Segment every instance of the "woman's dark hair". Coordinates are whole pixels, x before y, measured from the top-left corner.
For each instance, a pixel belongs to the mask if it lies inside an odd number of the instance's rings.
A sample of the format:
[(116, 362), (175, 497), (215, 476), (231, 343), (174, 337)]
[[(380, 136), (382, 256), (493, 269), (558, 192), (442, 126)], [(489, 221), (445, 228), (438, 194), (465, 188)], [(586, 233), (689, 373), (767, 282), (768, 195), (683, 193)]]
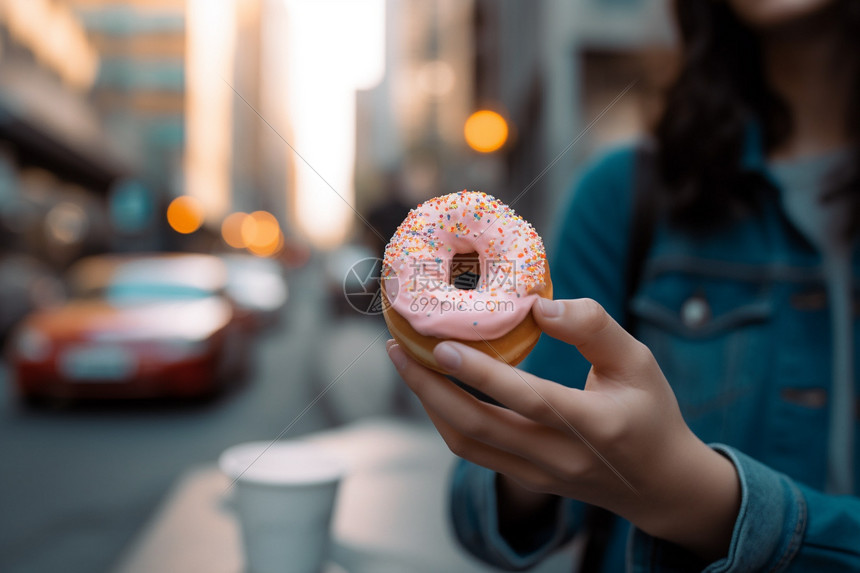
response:
[[(792, 118), (786, 105), (766, 82), (762, 55), (757, 35), (736, 16), (727, 2), (710, 0), (675, 0), (675, 13), (681, 41), (679, 73), (667, 94), (664, 111), (656, 126), (658, 169), (664, 179), (671, 219), (689, 229), (706, 230), (725, 221), (735, 213), (754, 205), (755, 190), (766, 184), (759, 175), (744, 170), (741, 160), (747, 131), (752, 119), (759, 123), (764, 149), (771, 150), (791, 134)], [(860, 229), (860, 145), (860, 65), (851, 82), (849, 132), (856, 150), (853, 170), (840, 180), (839, 189), (833, 192), (851, 191), (852, 219), (851, 232)], [(844, 28), (847, 53), (860, 54), (860, 3), (855, 0), (838, 0), (832, 9), (843, 11), (839, 19)]]

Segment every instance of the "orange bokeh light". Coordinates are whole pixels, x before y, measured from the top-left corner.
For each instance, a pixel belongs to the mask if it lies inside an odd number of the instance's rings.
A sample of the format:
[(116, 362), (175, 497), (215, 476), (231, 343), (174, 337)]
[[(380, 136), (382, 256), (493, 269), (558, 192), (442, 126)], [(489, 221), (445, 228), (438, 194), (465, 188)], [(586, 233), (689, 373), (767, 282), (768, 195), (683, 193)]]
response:
[(283, 236), (278, 221), (272, 214), (265, 211), (256, 211), (242, 219), (240, 233), (245, 247), (252, 253), (259, 256), (269, 256), (278, 252), (283, 247)]
[(477, 151), (484, 153), (495, 151), (502, 147), (507, 140), (509, 131), (507, 122), (499, 113), (488, 110), (479, 110), (470, 115), (464, 126), (464, 134), (467, 144)]
[(248, 246), (248, 251), (255, 255), (262, 257), (266, 257), (274, 255), (281, 251), (284, 245), (284, 239), (283, 235), (279, 230), (275, 241), (268, 244), (254, 244)]
[(199, 201), (193, 197), (189, 196), (181, 196), (174, 199), (169, 205), (167, 211), (167, 220), (172, 229), (179, 233), (186, 234), (192, 233), (199, 229), (203, 222), (203, 208)]
[(229, 215), (222, 221), (221, 230), (222, 236), (225, 242), (230, 246), (238, 249), (245, 248), (247, 245), (242, 233), (242, 227), (244, 222), (251, 217), (247, 213), (241, 212), (234, 212)]

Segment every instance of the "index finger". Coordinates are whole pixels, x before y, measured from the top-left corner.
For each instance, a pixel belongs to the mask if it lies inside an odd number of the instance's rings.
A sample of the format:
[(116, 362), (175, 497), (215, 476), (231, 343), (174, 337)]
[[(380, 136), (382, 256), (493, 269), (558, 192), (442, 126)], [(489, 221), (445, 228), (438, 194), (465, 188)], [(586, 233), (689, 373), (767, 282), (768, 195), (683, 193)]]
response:
[(505, 406), (533, 420), (563, 431), (570, 430), (570, 421), (593, 417), (598, 396), (593, 393), (566, 387), (517, 369), (498, 359), (463, 344), (447, 341), (437, 345), (434, 350), (434, 358), (460, 380), (494, 399)]

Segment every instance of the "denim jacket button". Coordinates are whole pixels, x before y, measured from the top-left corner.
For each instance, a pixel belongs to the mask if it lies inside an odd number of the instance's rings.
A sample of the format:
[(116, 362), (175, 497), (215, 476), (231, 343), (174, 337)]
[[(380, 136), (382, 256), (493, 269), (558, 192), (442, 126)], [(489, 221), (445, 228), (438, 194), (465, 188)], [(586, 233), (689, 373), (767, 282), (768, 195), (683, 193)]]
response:
[(693, 328), (698, 328), (705, 324), (710, 319), (710, 308), (706, 300), (700, 296), (694, 296), (687, 299), (682, 305), (680, 313), (682, 322), (688, 327)]

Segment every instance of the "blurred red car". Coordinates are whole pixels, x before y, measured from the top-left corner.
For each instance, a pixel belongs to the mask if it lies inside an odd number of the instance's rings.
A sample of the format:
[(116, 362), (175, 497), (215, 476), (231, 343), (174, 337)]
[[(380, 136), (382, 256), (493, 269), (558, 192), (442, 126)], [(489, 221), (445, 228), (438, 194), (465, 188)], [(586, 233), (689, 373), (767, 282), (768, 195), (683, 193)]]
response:
[(70, 270), (70, 285), (75, 297), (59, 308), (34, 313), (25, 319), (9, 344), (10, 364), (20, 393), (25, 399), (52, 398), (106, 398), (185, 397), (211, 395), (244, 370), (247, 352), (244, 337), (231, 301), (223, 295), (227, 280), (227, 272), (223, 262), (214, 256), (177, 254), (133, 257), (93, 257), (80, 262)]

